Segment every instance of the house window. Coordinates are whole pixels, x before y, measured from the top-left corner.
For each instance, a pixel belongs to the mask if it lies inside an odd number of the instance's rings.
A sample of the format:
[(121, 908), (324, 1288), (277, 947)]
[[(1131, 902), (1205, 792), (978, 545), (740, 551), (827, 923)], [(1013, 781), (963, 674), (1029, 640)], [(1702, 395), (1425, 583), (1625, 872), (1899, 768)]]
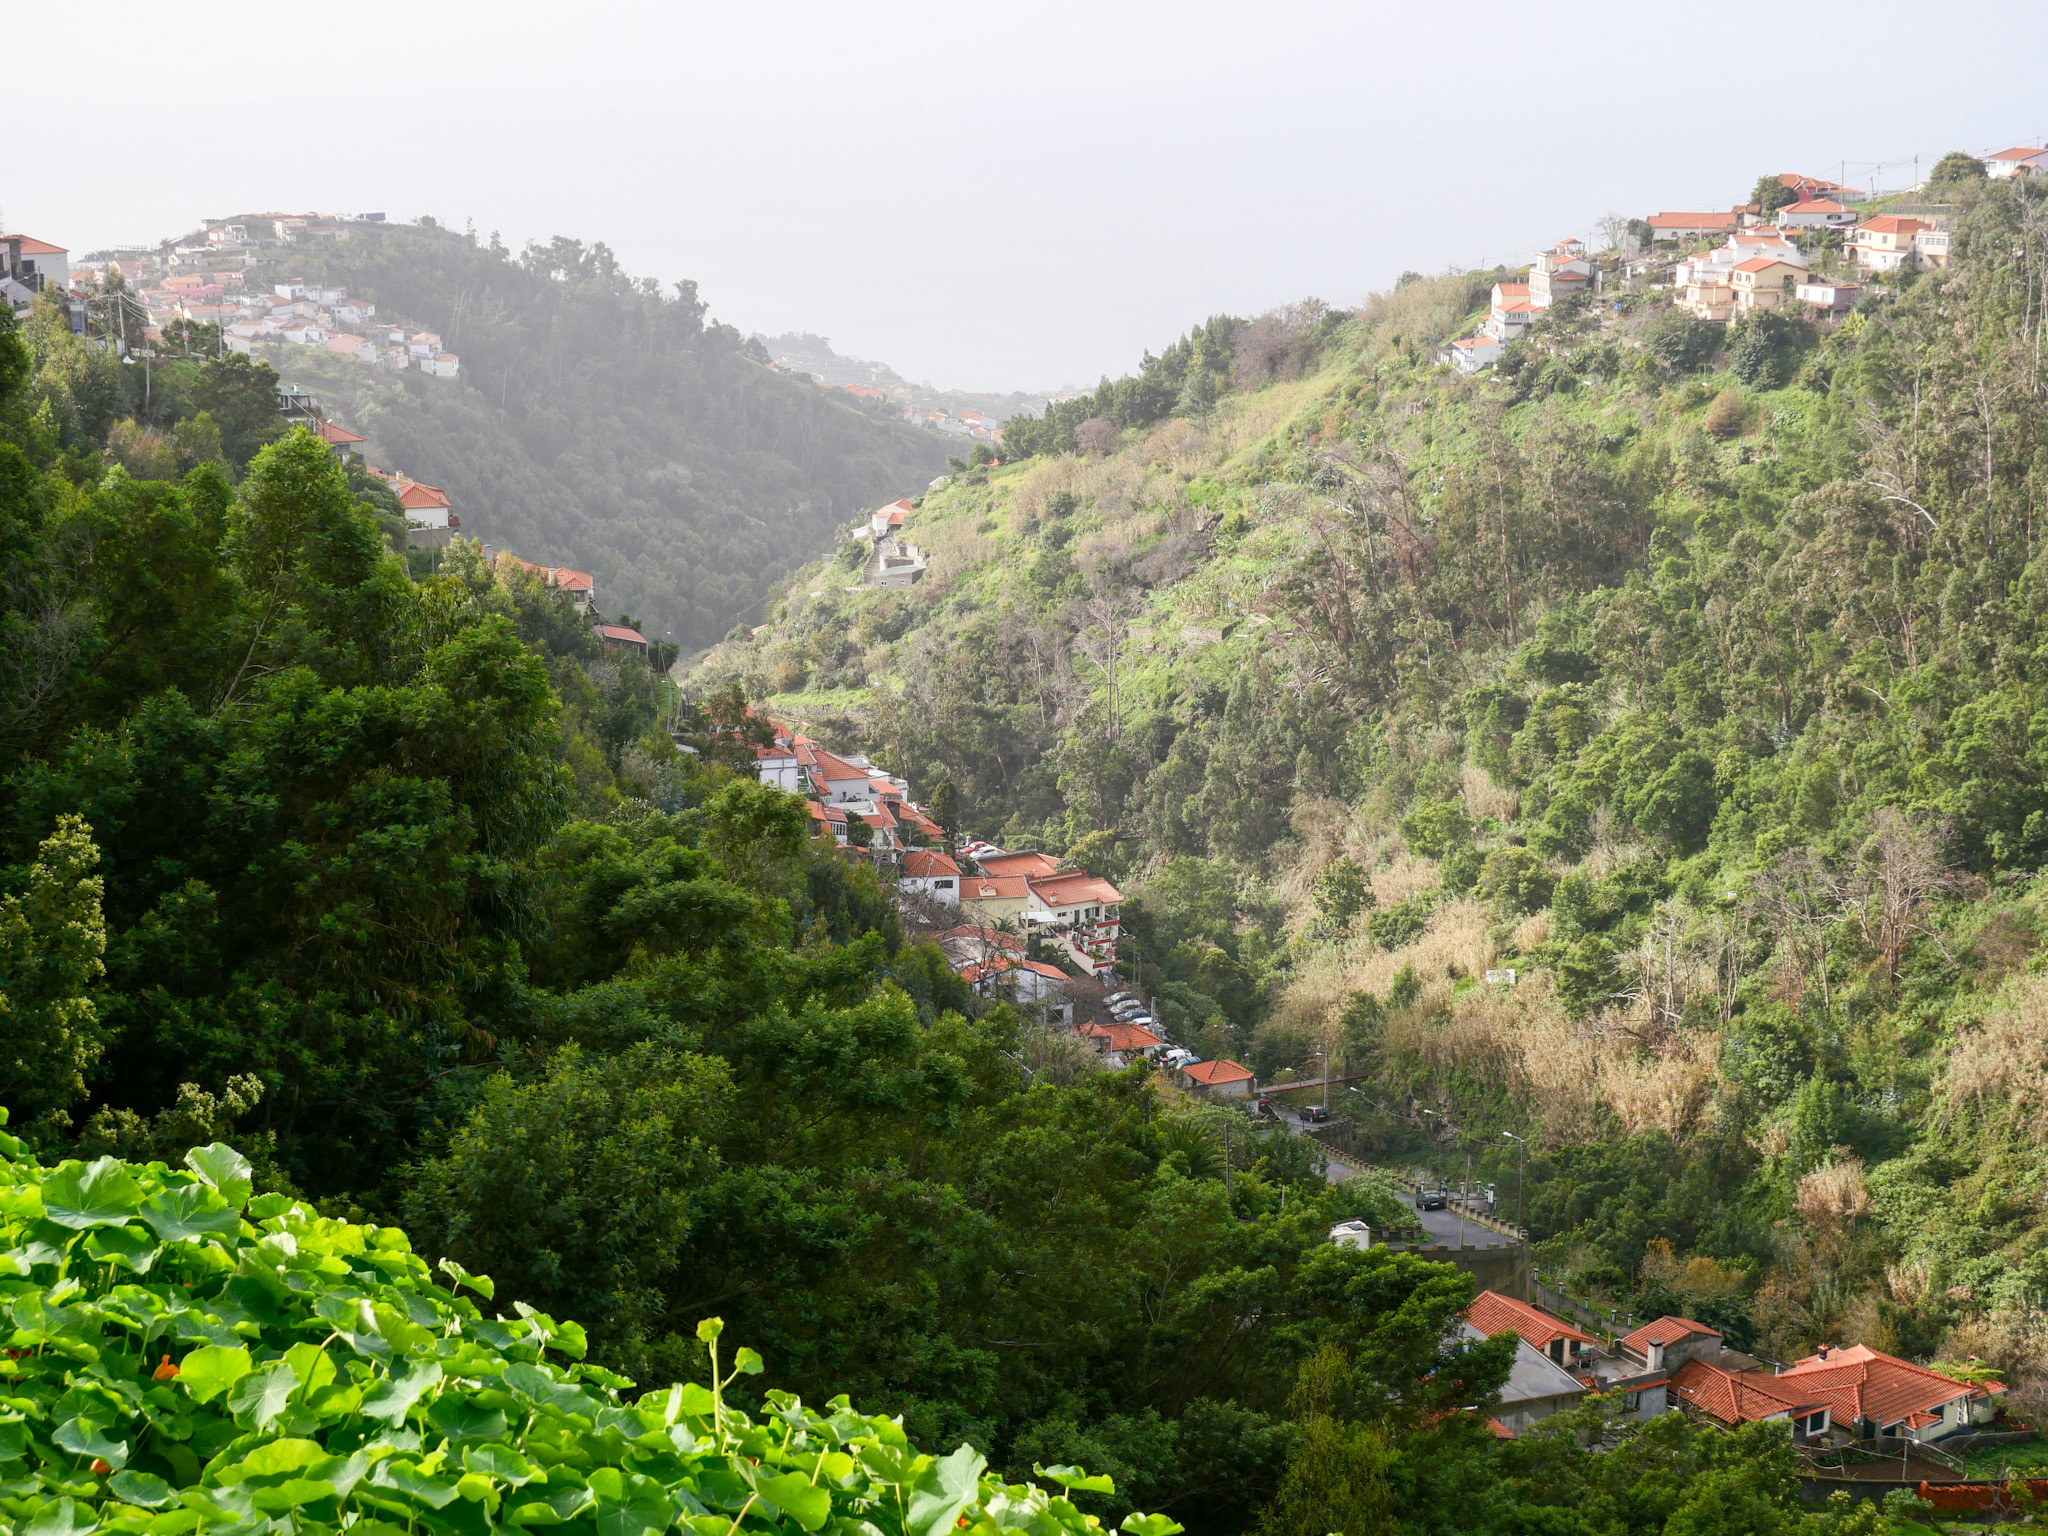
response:
[(1823, 1410), (1798, 1420), (1796, 1426), (1799, 1433), (1803, 1435), (1816, 1435), (1822, 1433), (1827, 1427), (1827, 1411)]
[(934, 882), (934, 889), (945, 890), (950, 890), (954, 888), (954, 882), (950, 879), (941, 879)]
[(1641, 1391), (1628, 1391), (1625, 1395), (1624, 1403), (1625, 1411), (1630, 1412), (1638, 1411), (1641, 1405), (1642, 1395)]

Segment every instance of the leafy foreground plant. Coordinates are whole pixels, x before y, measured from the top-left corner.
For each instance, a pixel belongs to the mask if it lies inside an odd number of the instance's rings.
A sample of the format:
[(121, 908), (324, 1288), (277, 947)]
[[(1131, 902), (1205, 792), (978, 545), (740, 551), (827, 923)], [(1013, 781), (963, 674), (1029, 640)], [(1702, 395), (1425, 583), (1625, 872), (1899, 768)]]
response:
[[(677, 1526), (694, 1536), (738, 1536), (766, 1529), (871, 1536), (935, 1536), (956, 1531), (1098, 1532), (1101, 1527), (1061, 1493), (984, 1476), (985, 1459), (966, 1444), (944, 1459), (918, 1453), (894, 1419), (856, 1414), (842, 1396), (819, 1413), (774, 1390), (759, 1420), (723, 1402), (724, 1388), (763, 1365), (747, 1348), (720, 1377), (717, 1319), (698, 1328), (711, 1358), (711, 1385), (677, 1384), (627, 1400), (630, 1380), (586, 1362), (583, 1329), (515, 1303), (515, 1318), (489, 1317), (459, 1289), (491, 1299), (492, 1283), (444, 1260), (441, 1286), (399, 1229), (336, 1222), (280, 1194), (251, 1198), (249, 1164), (224, 1144), (193, 1150), (183, 1171), (104, 1158), (43, 1169), (0, 1131), (0, 1299), (10, 1331), (0, 1369), (0, 1530), (11, 1536), (86, 1536), (92, 1532), (227, 1536), (347, 1530), (369, 1536), (559, 1527), (561, 1536), (654, 1536)], [(1054, 1466), (1039, 1473), (1068, 1490), (1111, 1492), (1109, 1480)], [(1122, 1527), (1134, 1536), (1172, 1536), (1182, 1528), (1162, 1515), (1131, 1516)]]

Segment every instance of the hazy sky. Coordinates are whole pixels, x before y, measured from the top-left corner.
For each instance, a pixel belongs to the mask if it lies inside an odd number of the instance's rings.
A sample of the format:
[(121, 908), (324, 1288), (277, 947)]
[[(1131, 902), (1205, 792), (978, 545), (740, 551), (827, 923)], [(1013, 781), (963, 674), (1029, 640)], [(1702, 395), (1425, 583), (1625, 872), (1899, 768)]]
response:
[(16, 151), (0, 181), (0, 220), (78, 251), (189, 229), (200, 216), (258, 208), (429, 214), (519, 243), (560, 233), (609, 242), (634, 272), (697, 279), (714, 314), (747, 330), (807, 330), (945, 388), (1046, 388), (1125, 370), (1209, 313), (1255, 311), (1308, 294), (1352, 304), (1401, 273), (1505, 259), (1591, 226), (1601, 213), (1729, 206), (1765, 171), (1794, 169), (1898, 186), (1942, 151), (2048, 142), (2037, 2), (1818, 6), (1729, 25), (1725, 8), (1633, 3), (1527, 4), (892, 3), (556, 4), (365, 0), (343, 7), (260, 4), (217, 9), (115, 1), (94, 6), (90, 27), (9, 82)]

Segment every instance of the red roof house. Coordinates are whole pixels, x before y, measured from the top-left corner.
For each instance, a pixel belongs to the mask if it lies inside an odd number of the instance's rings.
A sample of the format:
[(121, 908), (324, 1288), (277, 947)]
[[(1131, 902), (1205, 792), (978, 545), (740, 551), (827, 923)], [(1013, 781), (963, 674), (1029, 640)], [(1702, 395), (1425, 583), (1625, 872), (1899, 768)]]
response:
[(1229, 1097), (1249, 1097), (1255, 1076), (1249, 1069), (1232, 1060), (1219, 1059), (1212, 1061), (1192, 1063), (1179, 1068), (1179, 1074), (1185, 1087), (1198, 1095), (1215, 1095)]
[(1510, 1297), (1487, 1290), (1480, 1292), (1466, 1312), (1466, 1320), (1483, 1334), (1492, 1337), (1506, 1331), (1513, 1331), (1537, 1350), (1561, 1365), (1584, 1349), (1591, 1349), (1595, 1341), (1588, 1335), (1537, 1307)]

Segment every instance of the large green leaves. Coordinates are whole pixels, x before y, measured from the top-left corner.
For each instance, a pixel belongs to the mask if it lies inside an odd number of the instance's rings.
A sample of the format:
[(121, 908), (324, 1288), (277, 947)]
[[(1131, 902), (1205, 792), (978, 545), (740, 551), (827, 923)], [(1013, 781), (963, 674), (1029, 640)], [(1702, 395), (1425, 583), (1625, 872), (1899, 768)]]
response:
[(207, 1345), (191, 1352), (179, 1366), (179, 1381), (196, 1402), (206, 1403), (252, 1371), (252, 1362), (248, 1350), (241, 1346)]
[(140, 1207), (140, 1216), (164, 1241), (182, 1241), (217, 1233), (231, 1233), (238, 1230), (240, 1218), (236, 1210), (217, 1189), (201, 1184), (166, 1189), (150, 1196)]
[[(916, 1453), (892, 1419), (860, 1417), (840, 1402), (822, 1417), (778, 1392), (766, 1425), (723, 1403), (722, 1388), (762, 1366), (753, 1350), (735, 1349), (722, 1382), (665, 1386), (623, 1403), (624, 1377), (581, 1363), (582, 1330), (527, 1307), (486, 1317), (489, 1282), (444, 1268), (464, 1292), (442, 1288), (397, 1232), (335, 1223), (280, 1194), (250, 1200), (246, 1163), (217, 1146), (188, 1157), (193, 1176), (99, 1160), (55, 1169), (0, 1161), (0, 1253), (16, 1257), (1, 1315), (14, 1345), (0, 1411), (0, 1521), (18, 1536), (251, 1536), (266, 1521), (310, 1531), (341, 1526), (372, 1536), (466, 1536), (567, 1524), (592, 1536), (727, 1536), (737, 1524), (816, 1534), (882, 1509), (905, 1536), (954, 1536), (965, 1523), (978, 1535), (1093, 1536), (1070, 1501), (995, 1483), (971, 1446), (937, 1460)], [(1074, 1468), (1054, 1472), (1077, 1492), (1097, 1486)], [(1169, 1526), (1144, 1526), (1129, 1536), (1172, 1536)]]
[(73, 1229), (123, 1225), (140, 1211), (144, 1198), (143, 1190), (121, 1162), (108, 1156), (89, 1163), (74, 1161), (63, 1163), (43, 1180), (41, 1193), (44, 1211), (49, 1220)]
[(187, 1153), (185, 1160), (188, 1167), (221, 1195), (225, 1202), (238, 1210), (246, 1204), (252, 1185), (250, 1163), (226, 1144), (214, 1143), (202, 1148), (195, 1148)]

